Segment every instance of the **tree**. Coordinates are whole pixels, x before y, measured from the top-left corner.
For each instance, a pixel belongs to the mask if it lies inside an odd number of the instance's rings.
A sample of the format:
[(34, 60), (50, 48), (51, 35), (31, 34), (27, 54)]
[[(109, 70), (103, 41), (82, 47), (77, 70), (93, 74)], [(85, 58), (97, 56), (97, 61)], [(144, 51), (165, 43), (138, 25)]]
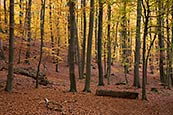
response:
[(81, 72), (82, 76), (83, 79), (84, 75), (84, 69), (85, 63), (85, 59), (86, 55), (85, 57), (86, 47), (86, 25), (87, 27), (86, 23), (87, 25), (86, 14), (86, 9), (85, 11), (86, 4), (86, 0), (82, 0), (82, 8), (84, 8), (83, 11), (83, 38), (82, 51), (82, 74)]
[(99, 9), (98, 24), (98, 57), (97, 61), (98, 67), (99, 73), (98, 71), (99, 75), (99, 81), (98, 85), (101, 86), (103, 86), (104, 85), (103, 80), (103, 74), (102, 59), (102, 31), (103, 17), (103, 1), (101, 0), (99, 0)]
[(26, 19), (27, 17), (27, 23), (26, 21), (27, 25), (27, 45), (26, 58), (25, 63), (30, 64), (29, 60), (30, 56), (31, 40), (31, 12), (32, 0), (29, 0), (27, 8), (28, 8), (26, 12), (26, 17), (27, 15)]
[(126, 83), (128, 83), (127, 77), (128, 67), (128, 62), (129, 64), (128, 59), (128, 54), (127, 47), (128, 49), (127, 43), (128, 45), (127, 40), (127, 15), (126, 17), (127, 10), (126, 12), (127, 8), (126, 10), (127, 5), (127, 1), (125, 0), (123, 0), (123, 6), (122, 17), (122, 21), (121, 25), (122, 29), (121, 28), (122, 43), (122, 48), (123, 52), (122, 57), (123, 58), (122, 61), (124, 69), (125, 79)]
[(163, 33), (163, 29), (162, 24), (163, 26), (164, 21), (162, 17), (163, 17), (163, 9), (162, 11), (163, 7), (162, 9), (163, 1), (157, 0), (158, 6), (158, 19), (157, 17), (158, 25), (158, 37), (159, 41), (160, 53), (159, 64), (160, 76), (160, 80), (163, 84), (165, 81), (164, 75), (165, 77), (164, 69), (163, 65), (164, 67), (164, 49), (163, 51), (164, 47), (164, 40), (163, 42), (164, 37)]
[(136, 29), (136, 39), (135, 37), (136, 40), (135, 45), (136, 43), (135, 48), (135, 54), (134, 69), (134, 81), (133, 85), (136, 87), (140, 88), (140, 84), (139, 80), (140, 82), (139, 75), (139, 70), (140, 56), (140, 35), (141, 25), (141, 21), (142, 9), (141, 4), (142, 0), (138, 0), (137, 3), (137, 14)]
[(19, 16), (20, 20), (19, 18), (20, 30), (20, 37), (21, 41), (19, 50), (18, 61), (17, 63), (20, 64), (21, 59), (22, 47), (23, 43), (24, 29), (22, 29), (23, 27), (22, 19), (23, 17), (23, 9), (24, 11), (22, 4), (23, 4), (23, 0), (20, 0), (19, 6), (20, 10), (19, 12)]
[[(143, 42), (142, 57), (142, 63), (143, 61), (142, 70), (142, 100), (147, 100), (146, 91), (146, 82), (147, 72), (147, 68), (146, 53), (146, 40), (148, 32), (148, 25), (149, 21), (150, 11), (149, 6), (150, 8), (149, 4), (149, 0), (147, 0), (145, 4), (142, 0), (142, 4), (144, 11), (144, 27)], [(146, 3), (146, 7), (145, 5)]]
[(108, 42), (107, 46), (108, 50), (108, 57), (107, 68), (107, 72), (108, 86), (110, 83), (111, 69), (111, 43), (110, 32), (110, 28), (111, 24), (110, 26), (111, 20), (111, 5), (112, 4), (108, 3), (108, 12), (107, 10), (108, 16), (108, 23), (107, 32), (108, 30), (107, 34)]
[(6, 84), (5, 91), (10, 92), (12, 91), (12, 86), (13, 88), (12, 84), (13, 80), (13, 68), (14, 54), (14, 0), (10, 0), (10, 18), (9, 33), (9, 58), (8, 71), (7, 80)]
[(8, 17), (6, 16), (8, 16), (7, 11), (7, 0), (4, 0), (4, 17), (5, 29), (5, 33), (7, 33), (8, 18), (7, 20)]
[(75, 71), (74, 61), (75, 47), (75, 43), (74, 45), (76, 37), (76, 31), (75, 33), (76, 29), (76, 25), (75, 14), (75, 2), (77, 1), (71, 0), (69, 2), (69, 10), (70, 14), (69, 19), (70, 17), (69, 21), (70, 27), (70, 38), (69, 43), (70, 41), (69, 48), (69, 68), (70, 84), (70, 92), (75, 92), (77, 91), (76, 86), (75, 73), (74, 69)]
[(91, 92), (90, 87), (90, 83), (91, 69), (91, 57), (92, 43), (93, 30), (94, 16), (94, 0), (90, 0), (90, 9), (89, 24), (89, 33), (88, 38), (87, 53), (87, 60), (86, 69), (86, 73), (85, 86), (83, 91), (86, 92)]
[(44, 29), (45, 15), (45, 6), (46, 0), (42, 0), (42, 2), (41, 0), (42, 4), (40, 16), (40, 33), (41, 39), (40, 43), (41, 41), (40, 46), (40, 55), (39, 62), (37, 68), (36, 83), (36, 88), (38, 88), (39, 79), (40, 67), (42, 60), (43, 47), (44, 43), (43, 45), (44, 41), (43, 43), (44, 37)]

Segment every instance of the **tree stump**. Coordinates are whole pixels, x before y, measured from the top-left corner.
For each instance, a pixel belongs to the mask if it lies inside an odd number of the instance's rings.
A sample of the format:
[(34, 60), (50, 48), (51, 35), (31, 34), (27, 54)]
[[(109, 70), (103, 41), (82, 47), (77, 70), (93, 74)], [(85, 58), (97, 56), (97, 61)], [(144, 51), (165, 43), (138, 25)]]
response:
[(105, 90), (96, 90), (96, 95), (99, 96), (107, 96), (121, 98), (133, 99), (137, 99), (139, 94), (137, 92), (123, 91), (119, 91)]

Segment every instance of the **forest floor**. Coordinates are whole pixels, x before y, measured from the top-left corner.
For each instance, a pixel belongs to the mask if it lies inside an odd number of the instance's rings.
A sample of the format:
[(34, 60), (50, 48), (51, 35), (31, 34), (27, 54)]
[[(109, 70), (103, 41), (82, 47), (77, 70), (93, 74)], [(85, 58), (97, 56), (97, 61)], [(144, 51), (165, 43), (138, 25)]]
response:
[[(84, 85), (85, 83), (85, 79), (82, 80), (78, 79), (77, 68), (76, 64), (76, 71), (77, 91), (78, 92), (74, 93), (69, 92), (69, 77), (65, 54), (63, 60), (60, 64), (60, 69), (59, 73), (55, 72), (55, 64), (53, 64), (45, 57), (42, 62), (47, 66), (46, 74), (47, 78), (53, 83), (44, 87), (40, 85), (38, 89), (35, 88), (35, 80), (29, 77), (17, 74), (14, 74), (13, 91), (10, 93), (5, 92), (4, 89), (6, 83), (7, 75), (7, 70), (0, 71), (0, 115), (173, 115), (173, 90), (169, 90), (160, 85), (159, 78), (159, 74), (156, 70), (154, 75), (148, 72), (148, 81), (146, 89), (147, 91), (147, 101), (142, 101), (141, 96), (142, 88), (136, 88), (132, 86), (133, 80), (133, 70), (127, 76), (129, 81), (128, 85), (116, 85), (117, 82), (124, 82), (123, 68), (117, 61), (112, 67), (111, 85), (107, 85), (107, 80), (105, 77), (104, 80), (105, 86), (98, 86), (98, 80), (97, 65), (94, 61), (92, 62), (91, 77), (91, 93), (87, 93), (83, 92)], [(134, 91), (139, 93), (139, 99), (127, 99), (117, 98), (102, 96), (96, 96), (96, 89), (105, 89), (117, 91)], [(37, 61), (32, 60), (32, 62), (29, 66), (36, 68)], [(45, 99), (49, 99), (51, 107), (46, 106), (46, 102)], [(157, 88), (158, 92), (151, 91), (151, 88)], [(14, 66), (26, 66), (25, 64), (16, 65)]]

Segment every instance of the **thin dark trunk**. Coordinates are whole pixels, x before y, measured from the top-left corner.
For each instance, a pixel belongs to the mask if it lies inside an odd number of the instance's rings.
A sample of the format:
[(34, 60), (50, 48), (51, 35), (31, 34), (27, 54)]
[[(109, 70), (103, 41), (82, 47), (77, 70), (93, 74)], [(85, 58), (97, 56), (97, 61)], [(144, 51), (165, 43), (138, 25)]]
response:
[[(49, 19), (50, 33), (51, 41), (52, 53), (53, 57), (54, 57), (55, 57), (54, 54), (55, 56), (54, 42), (53, 28), (53, 26), (52, 22), (53, 24), (52, 19), (52, 0), (49, 0), (50, 4), (49, 2)], [(53, 63), (55, 61), (54, 58), (53, 59)]]
[(162, 1), (158, 0), (158, 15), (159, 15), (157, 20), (158, 22), (158, 37), (159, 41), (160, 53), (159, 64), (160, 76), (160, 80), (163, 84), (165, 81), (165, 77), (164, 77), (165, 75), (164, 70), (164, 66), (163, 68), (164, 64), (164, 53), (163, 49), (164, 47), (164, 43), (163, 38), (164, 40), (163, 36), (164, 38), (162, 24), (164, 23), (163, 20), (162, 15), (163, 11), (162, 10)]
[(99, 73), (98, 71), (99, 75), (99, 81), (98, 85), (101, 86), (103, 86), (104, 85), (103, 80), (103, 75), (102, 60), (102, 31), (103, 17), (103, 4), (102, 0), (99, 0), (99, 14), (98, 21), (99, 19), (98, 26), (98, 58), (97, 63), (98, 61), (98, 65)]
[(19, 19), (20, 27), (20, 40), (21, 38), (20, 42), (21, 41), (19, 50), (18, 61), (17, 63), (20, 64), (21, 58), (22, 49), (23, 43), (23, 39), (24, 29), (22, 29), (23, 25), (22, 21), (23, 17), (23, 7), (22, 6), (23, 0), (20, 0), (19, 6), (20, 8), (19, 15), (20, 21)]
[(167, 35), (167, 82), (166, 80), (168, 88), (169, 89), (171, 89), (170, 82), (171, 75), (170, 77), (171, 73), (171, 65), (172, 67), (171, 62), (171, 46), (170, 35), (169, 20), (169, 8), (167, 8), (166, 23), (166, 29), (167, 33), (166, 31)]
[(8, 0), (4, 0), (4, 17), (5, 29), (5, 33), (7, 33), (7, 28), (8, 22), (8, 18), (7, 15), (8, 17), (7, 10), (7, 3), (6, 5), (7, 1)]
[[(98, 18), (95, 18), (95, 57), (97, 63), (98, 60)], [(96, 12), (95, 16), (98, 17), (98, 9), (96, 5)]]
[(30, 59), (30, 55), (31, 51), (30, 53), (31, 43), (31, 12), (32, 0), (29, 0), (28, 7), (27, 11), (28, 9), (27, 14), (27, 23), (26, 21), (27, 25), (27, 45), (26, 58), (25, 63), (30, 64), (29, 57)]
[(141, 43), (140, 38), (141, 23), (142, 8), (141, 5), (142, 0), (138, 0), (137, 3), (137, 15), (136, 30), (136, 40), (135, 51), (135, 55), (134, 70), (134, 81), (133, 86), (138, 87), (136, 88), (140, 88), (140, 83), (139, 74), (139, 70), (140, 56), (140, 49), (141, 45), (140, 41)]
[(127, 3), (126, 2), (128, 1), (124, 0), (123, 3), (123, 9), (122, 24), (121, 23), (122, 29), (121, 33), (122, 37), (122, 48), (123, 52), (122, 56), (123, 60), (122, 61), (124, 69), (125, 78), (127, 85), (128, 83), (127, 78), (128, 66), (129, 62), (128, 61), (128, 57), (127, 44), (128, 44), (127, 41), (128, 43), (127, 38), (127, 20), (126, 11), (127, 13), (126, 9)]
[(108, 85), (110, 85), (111, 69), (111, 58), (112, 60), (111, 55), (111, 43), (110, 32), (110, 28), (111, 24), (110, 26), (111, 20), (111, 6), (112, 5), (108, 4), (108, 12), (107, 10), (108, 16), (108, 28), (107, 29), (108, 33), (107, 34), (108, 42), (107, 46), (108, 50), (108, 58), (107, 71), (107, 75)]
[(85, 57), (86, 52), (85, 54), (86, 50), (86, 22), (87, 24), (86, 19), (86, 9), (85, 11), (86, 4), (86, 0), (82, 0), (82, 5), (84, 9), (83, 12), (83, 38), (82, 51), (82, 74), (81, 72), (82, 76), (83, 79), (84, 75), (84, 71), (85, 63), (85, 59), (86, 55)]
[[(173, 22), (172, 20), (172, 26), (171, 24), (172, 28), (171, 30), (172, 30), (171, 43), (171, 51), (172, 53), (173, 51)], [(173, 87), (173, 66), (171, 66), (171, 75), (170, 74), (171, 77), (171, 81)], [(173, 21), (173, 2), (172, 0), (172, 2), (171, 11), (171, 15)], [(171, 65), (173, 64), (173, 60), (171, 60), (170, 64), (171, 62)], [(171, 52), (171, 58), (173, 55)]]
[(69, 61), (69, 68), (70, 84), (70, 92), (75, 92), (77, 91), (76, 87), (75, 72), (75, 66), (74, 66), (75, 64), (74, 59), (75, 61), (74, 57), (75, 59), (75, 46), (76, 32), (75, 33), (76, 29), (76, 25), (75, 14), (75, 1), (70, 0), (69, 2), (69, 6), (70, 18), (69, 16), (70, 20), (69, 19), (70, 23), (69, 21), (70, 27), (70, 37), (69, 52), (69, 58), (70, 56)]
[(91, 55), (92, 47), (92, 43), (93, 31), (94, 17), (94, 0), (90, 0), (90, 9), (89, 24), (89, 29), (88, 40), (87, 55), (87, 60), (86, 69), (86, 73), (85, 86), (83, 91), (86, 92), (91, 92), (90, 88), (90, 84), (91, 70), (91, 60), (92, 56)]
[(143, 68), (142, 75), (142, 100), (147, 100), (146, 91), (146, 82), (147, 70), (146, 65), (147, 67), (146, 58), (146, 41), (148, 32), (148, 28), (149, 16), (150, 12), (149, 7), (149, 1), (147, 0), (146, 3), (146, 7), (143, 2), (142, 0), (142, 3), (144, 11), (144, 21), (145, 19), (144, 23), (144, 27), (143, 42), (142, 57), (143, 66), (142, 70)]
[(13, 85), (12, 86), (13, 82), (13, 65), (14, 61), (13, 63), (14, 59), (14, 0), (10, 0), (10, 18), (9, 33), (9, 57), (8, 72), (6, 84), (5, 91), (10, 92), (12, 91)]
[(39, 76), (40, 70), (40, 66), (42, 62), (42, 57), (43, 49), (44, 41), (43, 43), (44, 39), (44, 29), (45, 15), (45, 6), (46, 0), (45, 0), (41, 2), (43, 3), (42, 4), (40, 16), (40, 34), (41, 38), (40, 45), (40, 55), (39, 62), (37, 68), (36, 83), (36, 88), (38, 88), (39, 82)]

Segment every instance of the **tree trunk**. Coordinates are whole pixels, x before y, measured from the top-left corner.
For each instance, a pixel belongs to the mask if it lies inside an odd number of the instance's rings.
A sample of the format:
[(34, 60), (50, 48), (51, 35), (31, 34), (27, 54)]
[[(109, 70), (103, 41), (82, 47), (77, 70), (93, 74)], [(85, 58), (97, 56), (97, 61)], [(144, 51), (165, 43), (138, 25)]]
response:
[(22, 4), (23, 4), (23, 0), (20, 0), (19, 7), (20, 7), (19, 16), (20, 20), (19, 18), (20, 28), (20, 40), (21, 38), (20, 42), (21, 40), (20, 45), (18, 57), (18, 62), (16, 63), (20, 64), (21, 58), (22, 48), (23, 44), (23, 40), (24, 34), (23, 36), (24, 32), (24, 29), (22, 29), (23, 27), (22, 18), (23, 20), (23, 9), (24, 11)]
[(146, 82), (147, 70), (146, 66), (147, 68), (146, 55), (146, 39), (148, 32), (148, 28), (149, 16), (150, 12), (149, 7), (149, 0), (146, 1), (146, 7), (143, 2), (142, 0), (142, 3), (144, 11), (144, 27), (143, 42), (142, 57), (143, 66), (142, 75), (142, 100), (147, 100), (146, 91)]
[(111, 43), (110, 32), (110, 28), (111, 24), (110, 26), (111, 20), (111, 6), (109, 2), (108, 4), (108, 12), (107, 10), (108, 16), (108, 29), (107, 27), (108, 31), (107, 29), (108, 33), (107, 34), (108, 42), (107, 46), (108, 50), (108, 57), (107, 70), (107, 74), (108, 86), (110, 84), (111, 70), (111, 58), (112, 60), (111, 55)]
[(31, 12), (32, 0), (29, 0), (27, 12), (27, 23), (26, 21), (27, 25), (27, 45), (26, 58), (25, 63), (30, 64), (29, 57), (30, 59), (30, 55), (31, 41)]
[(86, 69), (86, 73), (85, 86), (83, 91), (86, 92), (91, 92), (90, 88), (90, 84), (91, 70), (91, 61), (92, 55), (91, 57), (92, 46), (92, 42), (93, 30), (94, 16), (94, 0), (90, 0), (90, 10), (89, 25), (89, 30), (88, 39), (87, 54), (87, 60)]
[(70, 56), (69, 61), (69, 68), (70, 84), (70, 92), (75, 92), (77, 91), (76, 87), (75, 72), (74, 60), (75, 48), (75, 43), (74, 45), (76, 37), (76, 31), (75, 33), (76, 29), (76, 25), (75, 14), (75, 1), (70, 0), (69, 3), (70, 21), (69, 19), (70, 23), (69, 21), (70, 25), (70, 37), (69, 52), (69, 58)]
[(107, 96), (120, 98), (133, 99), (137, 99), (139, 94), (137, 92), (123, 91), (119, 91), (105, 90), (96, 90), (96, 95), (99, 96)]
[(14, 0), (10, 0), (10, 18), (9, 33), (9, 60), (8, 71), (7, 80), (6, 84), (5, 91), (10, 92), (12, 91), (12, 86), (13, 88), (12, 84), (13, 80), (13, 70), (14, 56)]
[(86, 22), (87, 24), (86, 19), (86, 9), (85, 11), (86, 4), (86, 0), (82, 0), (82, 5), (84, 9), (83, 12), (83, 38), (82, 51), (82, 74), (81, 72), (82, 76), (83, 79), (84, 75), (84, 71), (85, 63), (85, 59), (86, 55), (85, 57), (86, 47), (86, 25), (87, 27)]
[(140, 41), (140, 37), (141, 23), (141, 17), (142, 13), (141, 15), (142, 11), (141, 4), (142, 0), (138, 0), (137, 3), (137, 15), (136, 30), (136, 41), (135, 45), (136, 43), (135, 48), (135, 55), (134, 70), (134, 81), (133, 86), (138, 87), (136, 88), (140, 88), (140, 83), (139, 74), (139, 70), (140, 56), (140, 45), (141, 47)]
[(52, 0), (49, 0), (49, 21), (50, 31), (51, 43), (52, 51), (53, 59), (53, 63), (55, 60), (54, 56), (55, 57), (54, 41), (53, 29), (53, 25), (52, 22), (53, 24), (52, 19)]
[(99, 0), (99, 14), (98, 21), (99, 19), (98, 26), (98, 61), (97, 59), (99, 74), (99, 81), (98, 85), (101, 86), (103, 86), (104, 85), (103, 80), (103, 75), (102, 60), (102, 30), (103, 16), (103, 4), (102, 0)]
[(162, 7), (162, 1), (158, 0), (157, 0), (158, 4), (158, 15), (159, 15), (157, 20), (158, 22), (158, 37), (159, 41), (160, 53), (159, 64), (160, 76), (160, 80), (163, 84), (165, 82), (165, 78), (164, 75), (165, 77), (164, 69), (163, 65), (164, 67), (164, 52), (163, 47), (164, 49), (164, 43), (163, 38), (164, 40), (164, 35), (162, 34), (163, 32), (162, 24), (165, 23), (163, 21), (162, 14), (163, 16), (162, 12), (163, 14)]
[[(172, 30), (171, 43), (171, 52), (173, 52), (173, 21), (172, 22), (171, 27), (172, 25)], [(171, 78), (172, 85), (173, 87), (173, 66), (171, 66), (171, 76), (170, 74)], [(173, 20), (173, 2), (172, 0), (171, 12), (172, 10), (171, 14), (172, 20)], [(173, 60), (171, 59), (171, 63), (170, 61), (171, 65), (173, 64)], [(173, 56), (173, 54), (171, 54), (171, 58)]]
[[(98, 18), (95, 18), (95, 54), (96, 64), (98, 61)], [(95, 13), (96, 11), (95, 17), (98, 17), (98, 8), (97, 5), (95, 11), (96, 9)]]
[(8, 23), (8, 19), (7, 8), (7, 3), (6, 5), (7, 1), (8, 0), (4, 0), (4, 17), (5, 29), (5, 33), (9, 32), (7, 31), (8, 29), (7, 30), (8, 25), (7, 27)]
[(170, 82), (171, 75), (170, 77), (171, 73), (171, 65), (172, 67), (171, 62), (171, 44), (170, 37), (169, 24), (169, 8), (167, 8), (166, 22), (166, 29), (167, 33), (166, 31), (167, 35), (167, 82), (166, 80), (168, 88), (169, 89), (171, 89)]
[(43, 3), (42, 4), (40, 16), (40, 33), (41, 39), (40, 43), (41, 41), (40, 46), (40, 55), (39, 62), (37, 68), (36, 83), (36, 88), (38, 88), (39, 82), (39, 76), (40, 70), (40, 66), (42, 62), (42, 58), (43, 48), (44, 43), (43, 45), (44, 41), (44, 29), (45, 15), (45, 6), (46, 0), (45, 0), (41, 2)]
[(128, 83), (127, 76), (128, 66), (128, 62), (129, 64), (127, 57), (128, 59), (127, 44), (128, 44), (127, 41), (127, 20), (126, 11), (127, 13), (126, 9), (127, 5), (127, 1), (125, 0), (123, 0), (123, 13), (121, 26), (122, 28), (121, 32), (122, 38), (122, 48), (123, 52), (122, 57), (123, 58), (122, 61), (124, 69), (125, 78), (127, 85)]

